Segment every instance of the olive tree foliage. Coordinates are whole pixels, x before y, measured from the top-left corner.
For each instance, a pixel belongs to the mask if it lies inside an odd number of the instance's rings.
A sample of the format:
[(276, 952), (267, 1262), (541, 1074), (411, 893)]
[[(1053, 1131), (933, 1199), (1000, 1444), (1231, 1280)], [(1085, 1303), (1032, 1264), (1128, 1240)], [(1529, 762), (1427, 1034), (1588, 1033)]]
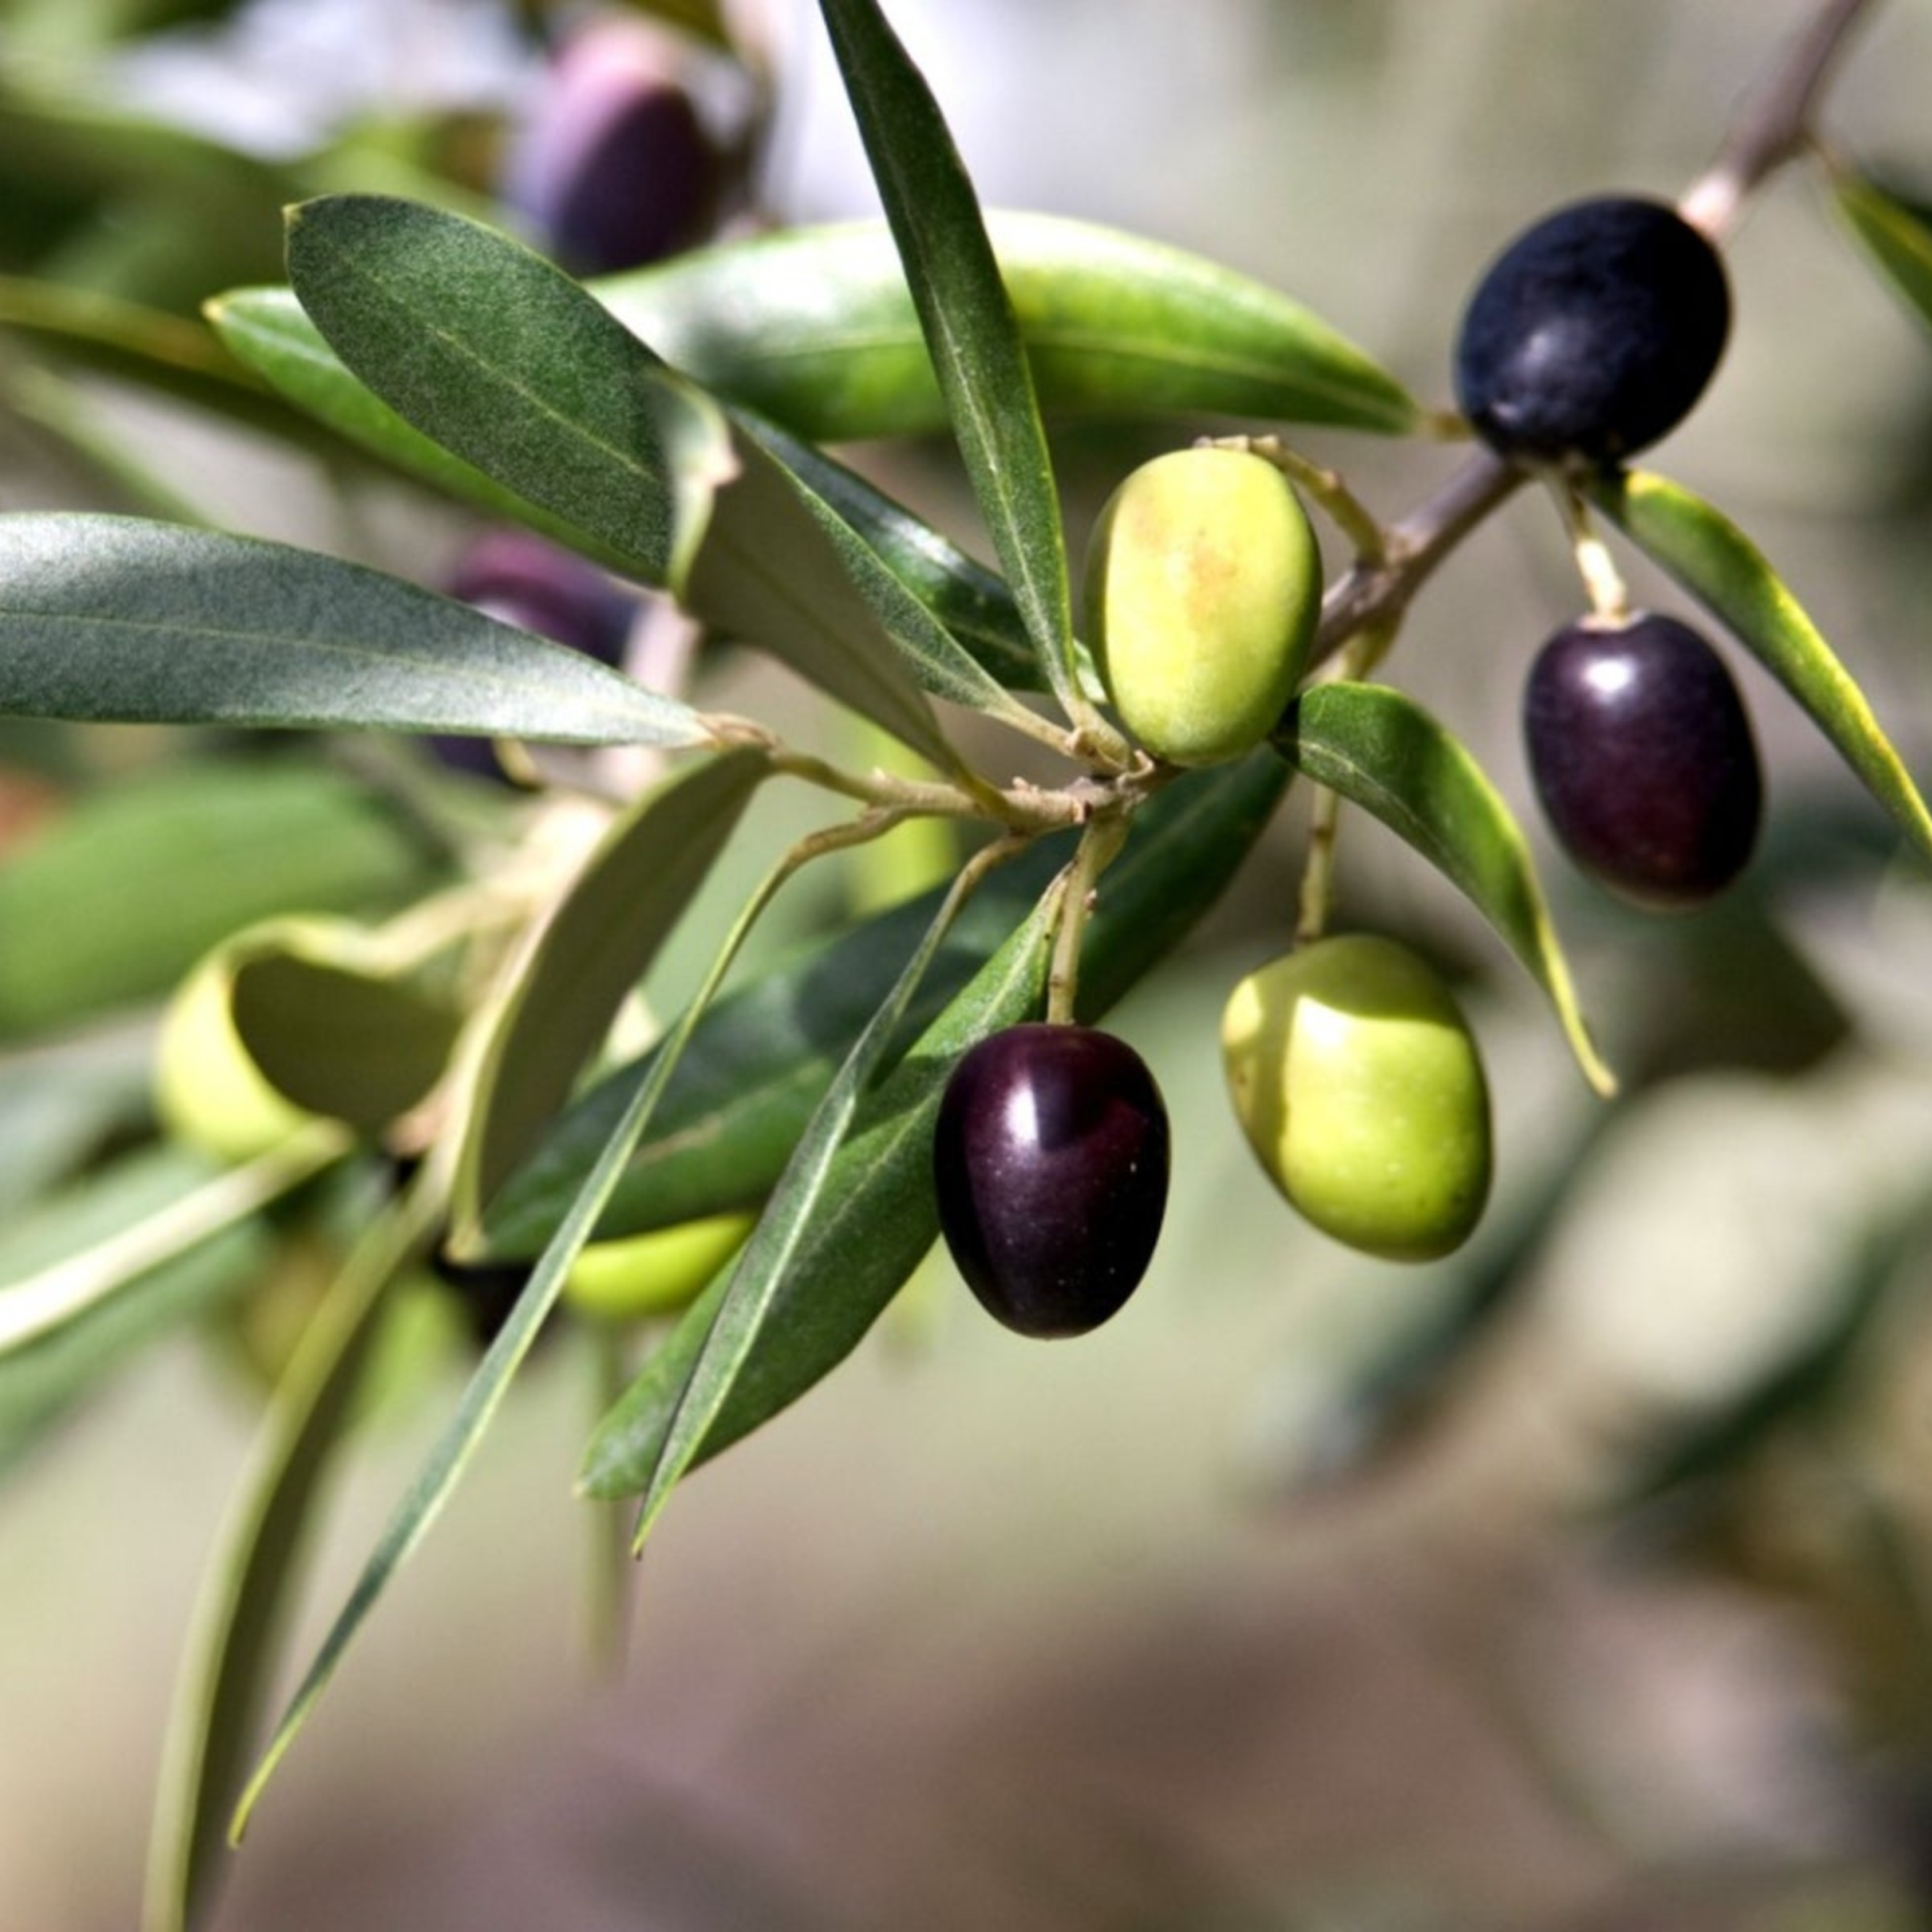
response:
[[(1299, 424), (1434, 447), (1470, 438), (1460, 416), (1418, 397), (1294, 295), (1132, 235), (1046, 215), (982, 214), (942, 114), (878, 0), (820, 1), (884, 213), (878, 222), (778, 231), (580, 279), (457, 194), (310, 193), (296, 172), (238, 168), (237, 204), (254, 223), (243, 283), (214, 296), (202, 318), (25, 275), (0, 286), (0, 316), (61, 370), (107, 370), (533, 534), (628, 587), (634, 640), (668, 628), (685, 648), (622, 666), (545, 635), (542, 596), (457, 596), (327, 555), (200, 526), (164, 512), (165, 485), (114, 466), (75, 414), (47, 406), (76, 460), (99, 462), (145, 514), (26, 512), (0, 517), (0, 711), (17, 718), (277, 733), (293, 748), (244, 778), (159, 785), (0, 872), (0, 916), (85, 898), (98, 877), (152, 886), (152, 944), (112, 960), (0, 972), (0, 1016), (29, 1046), (0, 1106), (35, 1122), (36, 1158), (0, 1178), (4, 1198), (38, 1214), (0, 1286), (0, 1448), (16, 1457), (137, 1345), (217, 1311), (266, 1306), (272, 1245), (292, 1207), (319, 1203), (354, 1238), (277, 1348), (258, 1453), (212, 1564), (158, 1800), (148, 1923), (199, 1923), (235, 1838), (398, 1570), (430, 1532), (547, 1325), (592, 1322), (618, 1374), (583, 1450), (584, 1496), (623, 1504), (640, 1547), (683, 1477), (781, 1418), (866, 1336), (940, 1229), (933, 1132), (961, 1059), (983, 1040), (1041, 1019), (1090, 1028), (1188, 938), (1266, 829), (1304, 808), (1305, 874), (1281, 944), (1328, 944), (1338, 819), (1378, 820), (1492, 928), (1498, 957), (1538, 986), (1578, 1076), (1614, 1106), (1532, 841), (1452, 718), (1404, 692), (1404, 629), (1425, 623), (1431, 573), (1480, 524), (1556, 506), (1595, 636), (1633, 621), (1616, 558), (1641, 555), (1682, 590), (1684, 614), (1756, 658), (1870, 794), (1868, 837), (1932, 855), (1932, 818), (1844, 656), (1720, 506), (1650, 467), (1647, 452), (1594, 445), (1468, 446), (1447, 481), (1392, 516), (1293, 440)], [(1073, 580), (1046, 426), (1064, 420), (1172, 422), (1184, 441), (1204, 418), (1323, 524), (1339, 559), (1313, 608), (1312, 548), (1286, 581), (1270, 559), (1268, 595), (1308, 608), (1276, 628), (1294, 656), (1286, 704), (1239, 719), (1209, 757), (1160, 756), (1166, 629), (1143, 646), (1130, 703)], [(495, 1290), (482, 1340), (434, 1444), (291, 1698), (271, 1708), (299, 1555), (408, 1285), (428, 1264), (460, 1296)], [(1787, 166), (1817, 166), (1868, 259), (1932, 320), (1932, 236), (1922, 212), (1811, 140), (1859, 0), (1824, 4), (1766, 70), (1672, 219), (1718, 252), (1749, 202)], [(814, 816), (733, 918), (698, 940), (709, 962), (695, 989), (641, 1036), (635, 998), (766, 788)], [(802, 872), (944, 828), (887, 902), (748, 974), (733, 970), (766, 907)], [(1357, 1393), (1361, 1452), (1492, 1318), (1508, 1284), (1506, 1256), (1439, 1263), (1438, 1318)], [(893, 748), (874, 765), (792, 742), (711, 700), (725, 647), (770, 654)], [(826, 446), (950, 434), (993, 553), (977, 562)], [(1760, 1429), (1844, 1360), (1875, 1290), (1722, 1425)], [(101, 1013), (173, 995), (163, 1026), (162, 1132), (143, 1093), (150, 1058), (80, 1027)], [(1333, 1169), (1298, 1178), (1286, 1126), (1238, 1100), (1261, 1157), (1297, 1204), (1360, 1202)], [(452, 778), (424, 746), (496, 746), (526, 792)], [(1467, 1232), (1478, 1191), (1425, 1228), (1413, 1251), (1436, 1256)], [(1354, 1106), (1324, 1090), (1317, 1117), (1381, 1130), (1400, 1100)], [(192, 142), (151, 129), (124, 165), (188, 166)], [(1172, 617), (1176, 680), (1219, 619)], [(1358, 1016), (1397, 1096), (1414, 1059)], [(1465, 1036), (1454, 1053), (1453, 1105), (1467, 1112), (1480, 1075)], [(298, 755), (320, 734), (357, 734), (346, 766)], [(1016, 783), (988, 744), (1018, 745), (1046, 776)], [(1877, 1232), (1894, 1258), (1924, 1240), (1917, 1222)], [(1245, 1033), (1242, 1079), (1273, 1076)], [(1350, 980), (1298, 968), (1262, 986)], [(1527, 1213), (1503, 1246), (1520, 1252), (1540, 1225)]]

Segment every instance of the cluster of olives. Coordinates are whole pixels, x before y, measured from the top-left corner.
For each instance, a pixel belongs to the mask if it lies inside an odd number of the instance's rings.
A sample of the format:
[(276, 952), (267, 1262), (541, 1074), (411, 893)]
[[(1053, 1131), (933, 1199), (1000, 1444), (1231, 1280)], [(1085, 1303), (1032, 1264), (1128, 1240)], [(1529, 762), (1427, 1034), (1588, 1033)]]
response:
[[(1222, 1016), (1223, 1061), (1234, 1108), (1252, 1150), (1282, 1193), (1313, 1226), (1360, 1250), (1394, 1260), (1422, 1261), (1451, 1252), (1472, 1232), (1486, 1203), (1492, 1165), (1488, 1089), (1472, 1030), (1434, 968), (1390, 938), (1346, 934), (1308, 943), (1244, 978)], [(1274, 463), (1234, 448), (1202, 447), (1159, 458), (1130, 475), (1103, 509), (1090, 548), (1086, 583), (1089, 644), (1118, 717), (1149, 753), (1174, 766), (1208, 765), (1244, 754), (1266, 739), (1307, 668), (1322, 592), (1319, 554), (1294, 488)], [(1171, 1140), (1162, 1096), (1140, 1056), (1112, 1036), (1077, 1025), (1025, 1024), (992, 1036), (964, 1058), (944, 1094), (934, 1148), (940, 1226), (963, 1276), (991, 1312), (1023, 1334), (1083, 1333), (1116, 1312), (1150, 1264), (1163, 1216)], [(1481, 278), (1462, 319), (1454, 364), (1458, 400), (1474, 429), (1500, 456), (1567, 479), (1624, 458), (1666, 434), (1695, 404), (1720, 358), (1730, 328), (1729, 287), (1712, 244), (1669, 206), (1640, 197), (1604, 196), (1562, 208), (1520, 236)], [(1544, 646), (1528, 678), (1523, 723), (1532, 779), (1552, 829), (1577, 864), (1612, 891), (1647, 907), (1694, 905), (1724, 887), (1746, 863), (1756, 834), (1762, 784), (1751, 730), (1736, 685), (1711, 645), (1672, 617), (1615, 611), (1568, 625)]]
[[(1462, 321), (1455, 366), (1459, 399), (1473, 427), (1500, 454), (1532, 464), (1570, 469), (1616, 461), (1649, 445), (1679, 422), (1700, 398), (1721, 357), (1730, 328), (1730, 297), (1721, 259), (1708, 240), (1670, 207), (1642, 197), (1601, 196), (1572, 204), (1534, 224), (1501, 254), (1479, 281)], [(1538, 653), (1525, 688), (1522, 728), (1534, 787), (1556, 838), (1577, 866), (1615, 893), (1646, 908), (1699, 905), (1730, 884), (1750, 856), (1760, 816), (1762, 783), (1753, 734), (1736, 684), (1708, 640), (1675, 618), (1644, 612), (1585, 619), (1557, 632)]]
[[(1490, 1163), (1487, 1090), (1470, 1030), (1431, 967), (1394, 941), (1351, 935), (1306, 946), (1248, 976), (1234, 992), (1223, 1023), (1224, 1060), (1235, 1111), (1261, 1164), (1291, 1203), (1316, 1226), (1370, 1253), (1411, 1260), (1447, 1252), (1468, 1235), (1486, 1200)], [(1090, 548), (1085, 585), (1089, 643), (1117, 714), (1145, 749), (1174, 766), (1212, 765), (1251, 752), (1272, 731), (1307, 668), (1322, 599), (1320, 554), (1294, 489), (1274, 463), (1248, 451), (1206, 446), (1157, 458), (1131, 473), (1103, 508)], [(962, 1274), (990, 1312), (1021, 1333), (1044, 1336), (1084, 1333), (1115, 1313), (1147, 1270), (1162, 1224), (1170, 1159), (1168, 1119), (1154, 1077), (1135, 1050), (1112, 1035), (1081, 1025), (1030, 1024), (995, 1034), (964, 1056), (944, 1092), (934, 1140), (935, 1181), (941, 1227)]]

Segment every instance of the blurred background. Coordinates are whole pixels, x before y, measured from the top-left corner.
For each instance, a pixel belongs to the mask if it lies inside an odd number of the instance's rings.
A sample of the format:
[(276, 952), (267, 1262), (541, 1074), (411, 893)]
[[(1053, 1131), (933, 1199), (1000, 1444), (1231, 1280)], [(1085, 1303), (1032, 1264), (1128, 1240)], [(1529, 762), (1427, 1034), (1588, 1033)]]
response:
[[(1932, 1887), (1932, 892), (1779, 692), (1740, 664), (1768, 769), (1772, 818), (1748, 884), (1719, 908), (1663, 921), (1620, 910), (1538, 848), (1593, 1023), (1625, 1090), (1608, 1108), (1587, 1093), (1533, 986), (1423, 865), (1368, 823), (1344, 824), (1340, 918), (1404, 934), (1455, 972), (1492, 1068), (1498, 1195), (1471, 1250), (1420, 1269), (1353, 1258), (1300, 1226), (1252, 1163), (1222, 1096), (1216, 1024), (1228, 988), (1287, 942), (1298, 874), (1299, 799), (1196, 941), (1117, 1016), (1162, 1083), (1176, 1128), (1175, 1193), (1151, 1276), (1120, 1318), (1078, 1345), (1030, 1345), (988, 1324), (940, 1262), (830, 1382), (691, 1483), (640, 1569), (623, 1669), (592, 1660), (581, 1588), (603, 1531), (570, 1490), (597, 1366), (568, 1334), (533, 1361), (472, 1475), (359, 1645), (231, 1864), (220, 1926), (336, 1928), (1172, 1932), (1880, 1932), (1926, 1923)], [(0, 504), (185, 515), (446, 581), (475, 532), (464, 516), (329, 448), (253, 428), (196, 386), (199, 301), (279, 274), (279, 206), (328, 187), (384, 188), (539, 226), (529, 128), (554, 77), (544, 41), (584, 17), (457, 0), (15, 0), (0, 8)], [(1551, 204), (1606, 187), (1673, 195), (1705, 163), (1747, 86), (1812, 8), (1803, 0), (893, 0), (986, 200), (1112, 222), (1214, 256), (1298, 296), (1438, 403), (1462, 294), (1495, 250)], [(422, 824), (371, 812), (362, 753), (262, 748), (196, 734), (0, 725), (0, 1205), (12, 1216), (144, 1124), (155, 1010), (203, 946), (252, 916), (400, 904), (448, 858)], [(260, 1391), (213, 1333), (261, 1256), (183, 1284), (180, 1316), (57, 1408), (0, 1378), (0, 1927), (92, 1932), (133, 1922), (166, 1706), (197, 1584), (260, 1418)], [(1780, 176), (1736, 240), (1734, 342), (1707, 402), (1654, 458), (1750, 531), (1849, 662), (1915, 770), (1932, 770), (1923, 602), (1932, 570), (1932, 345), (1840, 231), (1819, 176)], [(869, 213), (876, 207), (812, 6), (747, 2), (726, 22), (742, 58), (690, 51), (698, 132), (725, 159), (682, 234)], [(1451, 724), (1533, 827), (1514, 704), (1528, 658), (1580, 605), (1556, 517), (1528, 492), (1454, 557), (1418, 603), (1390, 670)], [(1835, 147), (1932, 192), (1932, 8), (1889, 0), (1853, 44), (1823, 119)], [(335, 1492), (292, 1654), (312, 1648), (460, 1386), (458, 1349), (367, 1427)], [(1298, 440), (1393, 517), (1449, 472), (1455, 452), (1312, 433)], [(1123, 470), (1198, 424), (1061, 433), (1054, 446), (1076, 538)], [(943, 448), (850, 452), (887, 487), (982, 548)], [(169, 386), (75, 344), (116, 302), (177, 321)], [(793, 684), (737, 663), (736, 704), (826, 745), (846, 728)], [(243, 839), (205, 906), (140, 886), (179, 839)]]

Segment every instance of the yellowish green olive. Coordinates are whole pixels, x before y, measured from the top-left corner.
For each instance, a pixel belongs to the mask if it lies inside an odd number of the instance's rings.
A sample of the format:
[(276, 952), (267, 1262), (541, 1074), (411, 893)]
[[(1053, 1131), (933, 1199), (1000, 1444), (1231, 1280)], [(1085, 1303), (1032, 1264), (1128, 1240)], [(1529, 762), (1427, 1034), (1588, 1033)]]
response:
[(680, 1310), (696, 1297), (744, 1244), (757, 1218), (749, 1213), (724, 1213), (635, 1236), (593, 1244), (583, 1250), (566, 1277), (562, 1296), (579, 1312), (603, 1321), (625, 1322)]
[(1322, 603), (1322, 579), (1319, 550), (1294, 489), (1273, 464), (1246, 452), (1203, 446), (1168, 453), (1139, 466), (1122, 482), (1102, 512), (1089, 547), (1084, 582), (1088, 646), (1121, 722), (1150, 753), (1176, 765), (1206, 766), (1238, 757), (1262, 742), (1274, 725), (1306, 669)]
[(1465, 1018), (1434, 968), (1408, 948), (1378, 935), (1350, 934), (1319, 940), (1264, 966), (1240, 982), (1227, 1004), (1222, 1024), (1224, 1064), (1236, 1114), (1262, 1165), (1290, 1203), (1316, 1226), (1354, 1248), (1392, 1260), (1423, 1261), (1454, 1251), (1473, 1231), (1486, 1200), (1492, 1166), (1488, 1090), (1478, 1049)]

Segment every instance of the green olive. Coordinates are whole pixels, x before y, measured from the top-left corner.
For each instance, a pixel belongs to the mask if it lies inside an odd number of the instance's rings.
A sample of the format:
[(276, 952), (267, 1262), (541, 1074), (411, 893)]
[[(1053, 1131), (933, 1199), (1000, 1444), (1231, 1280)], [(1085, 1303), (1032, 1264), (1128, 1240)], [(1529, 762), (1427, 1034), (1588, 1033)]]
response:
[(743, 1245), (757, 1218), (749, 1213), (724, 1213), (638, 1235), (593, 1244), (583, 1250), (566, 1279), (563, 1298), (580, 1313), (602, 1320), (620, 1322), (679, 1311), (694, 1298)]
[(1120, 720), (1150, 753), (1175, 765), (1204, 766), (1237, 758), (1259, 744), (1274, 726), (1306, 668), (1320, 610), (1322, 581), (1319, 551), (1299, 500), (1282, 472), (1260, 456), (1203, 446), (1166, 454), (1139, 466), (1124, 481), (1102, 510), (1090, 545), (1085, 575), (1088, 641)]
[(1316, 1226), (1353, 1247), (1388, 1259), (1420, 1261), (1443, 1256), (1462, 1244), (1478, 1221), (1489, 1192), (1492, 1160), (1489, 1096), (1478, 1048), (1465, 1018), (1433, 968), (1405, 946), (1377, 935), (1346, 935), (1319, 940), (1263, 967), (1237, 986), (1222, 1016), (1223, 1059), (1235, 1111), (1260, 1162), (1290, 1203)]

